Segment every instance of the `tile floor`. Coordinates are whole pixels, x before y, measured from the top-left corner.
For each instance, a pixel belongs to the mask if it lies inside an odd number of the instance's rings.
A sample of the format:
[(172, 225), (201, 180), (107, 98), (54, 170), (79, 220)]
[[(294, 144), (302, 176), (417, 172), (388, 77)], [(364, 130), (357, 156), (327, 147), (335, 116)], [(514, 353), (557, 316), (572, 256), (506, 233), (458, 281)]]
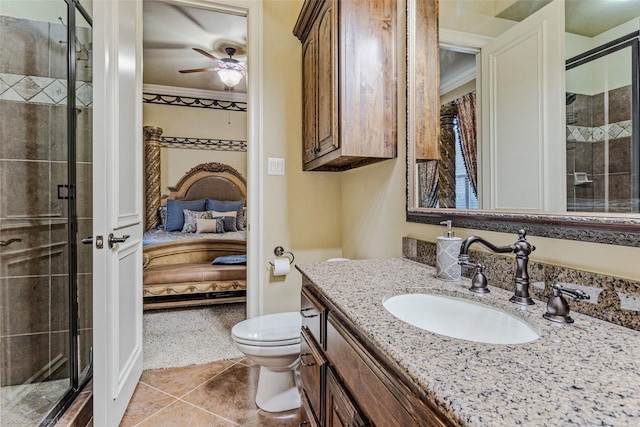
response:
[(263, 427), (298, 426), (301, 420), (299, 409), (280, 413), (270, 413), (260, 410), (255, 404), (259, 367), (246, 359), (242, 358), (186, 367), (151, 370), (144, 371), (121, 423), (120, 427), (147, 426), (157, 427), (186, 426), (192, 427), (209, 426), (259, 426)]

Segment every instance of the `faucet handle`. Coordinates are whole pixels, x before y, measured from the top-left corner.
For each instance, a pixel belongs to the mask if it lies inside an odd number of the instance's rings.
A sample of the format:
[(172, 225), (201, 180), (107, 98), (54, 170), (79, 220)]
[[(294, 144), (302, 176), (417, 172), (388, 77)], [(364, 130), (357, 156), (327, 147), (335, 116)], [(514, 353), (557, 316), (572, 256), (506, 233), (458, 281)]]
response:
[(590, 296), (580, 289), (574, 289), (566, 288), (559, 284), (554, 284), (552, 287), (552, 294), (549, 299), (547, 305), (547, 310), (543, 315), (544, 318), (551, 321), (561, 323), (572, 323), (575, 321), (569, 316), (570, 310), (569, 305), (563, 295), (563, 294), (579, 300), (584, 299), (590, 299)]
[(526, 239), (526, 230), (521, 228), (518, 232), (518, 241), (514, 245), (514, 252), (516, 253), (520, 252), (528, 256), (532, 252), (536, 250), (536, 247), (528, 242)]
[(469, 290), (475, 293), (483, 294), (491, 292), (488, 288), (488, 280), (483, 272), (485, 267), (482, 263), (475, 264), (467, 261), (459, 261), (459, 263), (462, 267), (469, 268), (474, 268), (475, 270), (474, 274), (471, 280), (472, 281), (471, 286)]

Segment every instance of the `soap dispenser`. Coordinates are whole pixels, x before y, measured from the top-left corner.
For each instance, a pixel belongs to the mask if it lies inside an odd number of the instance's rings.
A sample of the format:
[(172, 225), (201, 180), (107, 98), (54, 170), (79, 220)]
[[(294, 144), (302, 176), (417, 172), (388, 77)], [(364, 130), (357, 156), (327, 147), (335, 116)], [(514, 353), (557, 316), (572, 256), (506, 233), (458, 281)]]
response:
[(439, 223), (448, 227), (444, 235), (437, 238), (436, 255), (436, 261), (437, 277), (443, 280), (452, 281), (458, 281), (461, 277), (461, 267), (458, 263), (458, 257), (460, 253), (461, 245), (461, 237), (454, 237), (454, 233), (451, 228), (452, 224), (452, 220), (447, 220)]

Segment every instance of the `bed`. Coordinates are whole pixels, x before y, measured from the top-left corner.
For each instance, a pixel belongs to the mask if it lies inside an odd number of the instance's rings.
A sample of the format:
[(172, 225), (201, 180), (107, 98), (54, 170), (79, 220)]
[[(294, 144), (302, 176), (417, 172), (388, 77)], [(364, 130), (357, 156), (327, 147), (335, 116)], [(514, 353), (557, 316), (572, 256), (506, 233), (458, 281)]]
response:
[(157, 210), (159, 224), (146, 231), (143, 236), (143, 287), (144, 309), (152, 309), (246, 301), (246, 239), (245, 220), (246, 180), (238, 171), (229, 165), (218, 163), (205, 163), (192, 168), (173, 187), (169, 187), (170, 193), (157, 207), (150, 207)]

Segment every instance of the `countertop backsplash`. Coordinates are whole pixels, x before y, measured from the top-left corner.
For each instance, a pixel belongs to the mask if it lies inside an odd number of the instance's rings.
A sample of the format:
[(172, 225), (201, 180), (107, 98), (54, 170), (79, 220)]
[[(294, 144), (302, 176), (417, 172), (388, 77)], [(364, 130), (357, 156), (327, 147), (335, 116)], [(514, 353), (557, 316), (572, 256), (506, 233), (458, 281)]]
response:
[[(590, 299), (579, 301), (567, 297), (571, 310), (622, 326), (640, 331), (640, 282), (578, 270), (546, 263), (529, 261), (530, 295), (535, 299), (546, 302), (551, 294), (551, 285), (560, 284), (569, 288), (578, 288), (590, 295)], [(485, 264), (484, 272), (488, 279), (490, 285), (509, 290), (514, 290), (515, 261), (513, 257), (474, 250), (470, 250), (470, 262)], [(403, 257), (431, 266), (436, 266), (436, 243), (408, 237), (403, 237)], [(470, 278), (474, 271), (470, 269), (463, 269), (462, 275)]]

